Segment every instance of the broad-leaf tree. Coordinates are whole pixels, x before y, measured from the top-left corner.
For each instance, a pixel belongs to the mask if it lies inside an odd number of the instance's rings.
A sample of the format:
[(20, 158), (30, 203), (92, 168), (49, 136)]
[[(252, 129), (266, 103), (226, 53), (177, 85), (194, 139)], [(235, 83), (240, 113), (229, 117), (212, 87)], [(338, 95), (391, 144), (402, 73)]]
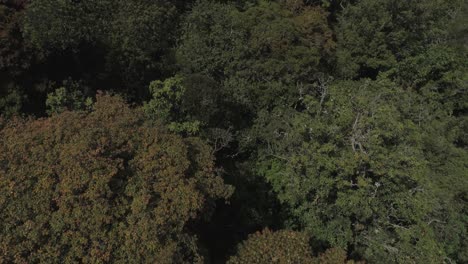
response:
[(196, 138), (184, 138), (168, 133), (164, 127), (146, 123), (141, 110), (129, 108), (119, 97), (99, 95), (92, 112), (64, 112), (46, 119), (17, 119), (1, 123), (0, 142), (0, 262), (10, 263), (41, 262), (52, 263), (75, 262), (101, 263), (106, 262), (126, 263), (130, 262), (187, 263), (201, 262), (202, 258), (198, 249), (197, 239), (190, 227), (190, 223), (201, 217), (208, 218), (215, 200), (229, 197), (232, 190), (215, 174), (210, 148)]

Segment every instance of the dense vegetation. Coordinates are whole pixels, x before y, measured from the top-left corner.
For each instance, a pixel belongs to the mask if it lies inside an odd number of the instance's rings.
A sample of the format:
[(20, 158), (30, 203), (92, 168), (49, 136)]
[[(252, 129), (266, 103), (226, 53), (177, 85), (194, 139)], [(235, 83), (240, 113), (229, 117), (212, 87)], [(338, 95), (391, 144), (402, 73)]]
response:
[(468, 3), (463, 0), (201, 0), (0, 0), (0, 263), (444, 263), (468, 263)]

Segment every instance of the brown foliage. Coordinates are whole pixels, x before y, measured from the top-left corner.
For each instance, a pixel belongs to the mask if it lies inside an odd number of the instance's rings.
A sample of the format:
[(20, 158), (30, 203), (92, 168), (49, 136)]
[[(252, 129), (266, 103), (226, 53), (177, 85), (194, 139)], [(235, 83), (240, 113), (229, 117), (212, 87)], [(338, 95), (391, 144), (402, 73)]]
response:
[(99, 94), (94, 109), (91, 113), (75, 112), (65, 112), (47, 119), (31, 120), (13, 120), (0, 126), (0, 220), (0, 262), (30, 263), (89, 262), (95, 263), (110, 262), (166, 263), (179, 262), (196, 262), (201, 260), (196, 248), (196, 237), (186, 230), (187, 223), (207, 212), (209, 201), (229, 197), (232, 190), (213, 174), (213, 163), (209, 148), (196, 138), (185, 139), (168, 133), (164, 128), (147, 124), (142, 118), (143, 114), (137, 109), (131, 109), (119, 98)]
[(346, 251), (338, 248), (331, 248), (322, 253), (320, 253), (318, 257), (314, 257), (309, 242), (310, 237), (306, 233), (287, 230), (273, 231), (266, 229), (261, 232), (257, 232), (251, 236), (238, 247), (238, 253), (229, 259), (228, 264), (241, 264), (245, 263), (260, 264), (282, 263), (301, 264), (351, 264), (355, 262), (348, 261)]
[(239, 246), (237, 255), (232, 258), (227, 262), (231, 264), (250, 263), (297, 263), (313, 263), (313, 258), (311, 254), (308, 242), (309, 238), (306, 234), (287, 230), (273, 232), (267, 229), (263, 230), (265, 231), (255, 233)]

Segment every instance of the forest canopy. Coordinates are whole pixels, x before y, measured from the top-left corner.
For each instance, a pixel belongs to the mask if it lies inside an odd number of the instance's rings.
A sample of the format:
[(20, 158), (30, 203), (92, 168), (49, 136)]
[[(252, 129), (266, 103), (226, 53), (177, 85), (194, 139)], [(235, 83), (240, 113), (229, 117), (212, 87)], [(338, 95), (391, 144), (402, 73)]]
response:
[(468, 263), (468, 3), (463, 0), (107, 0), (0, 0), (0, 263), (418, 263)]

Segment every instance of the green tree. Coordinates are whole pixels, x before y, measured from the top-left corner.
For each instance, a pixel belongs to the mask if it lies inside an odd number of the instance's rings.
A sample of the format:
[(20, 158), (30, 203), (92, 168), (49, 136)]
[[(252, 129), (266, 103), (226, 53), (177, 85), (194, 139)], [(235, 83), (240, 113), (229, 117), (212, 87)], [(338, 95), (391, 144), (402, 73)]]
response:
[(90, 83), (99, 84), (103, 82), (107, 84), (112, 84), (115, 89), (119, 89), (137, 99), (142, 99), (145, 95), (145, 87), (149, 81), (159, 78), (172, 71), (171, 47), (174, 42), (174, 25), (177, 25), (178, 11), (174, 5), (169, 1), (160, 0), (156, 1), (140, 0), (124, 1), (100, 1), (95, 0), (77, 1), (37, 0), (30, 3), (26, 11), (23, 28), (25, 39), (37, 48), (50, 59), (59, 72), (66, 71), (66, 74), (72, 72), (78, 76), (72, 76), (78, 79), (85, 79)]
[(336, 30), (338, 42), (338, 72), (343, 78), (366, 77), (376, 78), (379, 71), (385, 71), (394, 67), (399, 62), (404, 59), (424, 52), (430, 44), (443, 42), (449, 40), (449, 31), (447, 26), (453, 18), (452, 14), (461, 7), (464, 1), (447, 1), (437, 0), (423, 1), (413, 0), (409, 1), (397, 0), (388, 1), (382, 0), (375, 1), (371, 0), (363, 0), (346, 6), (338, 17), (338, 24)]
[[(222, 105), (223, 101), (216, 82), (211, 79), (201, 75), (194, 74), (190, 75), (177, 75), (160, 82), (159, 80), (151, 82), (149, 88), (152, 99), (144, 103), (145, 112), (150, 119), (157, 120), (163, 120), (170, 126), (168, 127), (176, 132), (185, 132), (191, 134), (198, 133), (202, 127), (211, 129), (220, 125), (228, 124), (228, 122), (223, 123), (222, 119), (225, 119), (225, 113), (220, 112), (227, 108)], [(219, 138), (219, 132), (217, 136), (209, 131), (203, 131)]]
[(130, 109), (121, 99), (99, 94), (91, 112), (64, 112), (46, 119), (17, 119), (7, 122), (0, 122), (0, 232), (0, 262), (11, 263), (40, 262), (54, 263), (85, 262), (102, 263), (107, 262), (126, 263), (130, 262), (193, 263), (203, 260), (198, 249), (197, 239), (189, 224), (202, 216), (208, 218), (215, 200), (228, 198), (233, 190), (214, 174), (214, 167), (209, 147), (196, 138), (182, 138), (167, 132), (165, 128), (144, 122), (141, 109)]
[(146, 103), (144, 107), (145, 112), (149, 119), (156, 120), (164, 120), (172, 131), (193, 134), (198, 132), (200, 128), (200, 122), (197, 120), (190, 120), (190, 113), (183, 109), (183, 101), (184, 103), (186, 89), (181, 76), (176, 76), (163, 81), (154, 81), (151, 83), (149, 88), (152, 95), (153, 99)]
[(34, 51), (23, 41), (21, 28), (22, 26), (21, 21), (24, 14), (24, 3), (19, 3), (22, 1), (18, 1), (18, 3), (12, 3), (10, 5), (0, 2), (0, 71), (9, 73), (10, 75), (15, 76), (19, 75), (30, 67), (34, 57)]
[(109, 7), (112, 2), (106, 1), (77, 1), (67, 0), (63, 1), (51, 0), (38, 0), (30, 3), (26, 11), (24, 27), (24, 34), (29, 41), (40, 48), (46, 53), (68, 49), (77, 51), (81, 45), (98, 41), (98, 38), (106, 32), (105, 28), (110, 16)]
[(23, 40), (21, 28), (21, 23), (24, 13), (24, 1), (2, 1), (0, 4), (0, 113), (9, 116), (13, 114), (19, 113), (26, 100), (27, 89), (23, 85), (24, 81), (30, 79), (29, 72), (36, 59), (36, 54), (34, 49)]
[(419, 96), (409, 91), (405, 91), (386, 79), (380, 79), (376, 81), (365, 80), (357, 82), (339, 82), (323, 89), (324, 101), (312, 95), (305, 95), (298, 109), (281, 107), (261, 112), (247, 139), (260, 144), (255, 165), (258, 174), (266, 178), (272, 185), (280, 200), (290, 207), (295, 219), (291, 224), (310, 232), (313, 236), (334, 246), (345, 248), (351, 245), (356, 251), (351, 253), (360, 255), (371, 262), (385, 261), (398, 263), (442, 261), (446, 254), (443, 241), (437, 238), (430, 215), (439, 201), (435, 195), (437, 191), (430, 173), (442, 175), (432, 170), (426, 155), (425, 128), (417, 123), (418, 114), (414, 108)]
[[(23, 95), (21, 91), (18, 87), (11, 83), (7, 84), (2, 84), (8, 87), (3, 91), (0, 94), (0, 115), (5, 115), (3, 116), (9, 117), (16, 114), (19, 114), (23, 103), (25, 98), (24, 93)], [(2, 85), (1, 82), (0, 85)]]
[[(160, 0), (155, 1), (151, 0), (121, 0), (117, 1), (112, 1), (106, 7), (111, 6), (112, 15), (109, 21), (105, 22), (109, 24), (109, 28), (105, 33), (103, 42), (107, 45), (106, 68), (116, 77), (120, 76), (123, 87), (128, 87), (135, 90), (126, 91), (128, 94), (135, 95), (141, 100), (147, 94), (145, 88), (150, 81), (168, 76), (175, 69), (172, 48), (174, 44), (177, 31), (179, 14), (174, 1)], [(101, 16), (101, 12), (95, 12), (97, 16)]]
[(76, 111), (90, 109), (93, 103), (92, 97), (86, 97), (83, 93), (79, 82), (75, 82), (71, 80), (63, 81), (63, 86), (56, 89), (53, 93), (49, 93), (46, 100), (47, 113), (50, 115), (60, 113), (66, 111)]
[(223, 84), (223, 92), (227, 98), (253, 111), (281, 104), (290, 104), (300, 92), (301, 84), (314, 82), (314, 74), (318, 71), (326, 69), (328, 59), (331, 55), (335, 45), (332, 36), (332, 32), (327, 23), (327, 13), (319, 7), (300, 5), (292, 7), (286, 3), (281, 3), (269, 1), (260, 1), (255, 5), (246, 4), (240, 11), (235, 5), (218, 3), (211, 1), (200, 1), (194, 7), (186, 20), (180, 45), (177, 51), (180, 64), (184, 72), (207, 75)]

